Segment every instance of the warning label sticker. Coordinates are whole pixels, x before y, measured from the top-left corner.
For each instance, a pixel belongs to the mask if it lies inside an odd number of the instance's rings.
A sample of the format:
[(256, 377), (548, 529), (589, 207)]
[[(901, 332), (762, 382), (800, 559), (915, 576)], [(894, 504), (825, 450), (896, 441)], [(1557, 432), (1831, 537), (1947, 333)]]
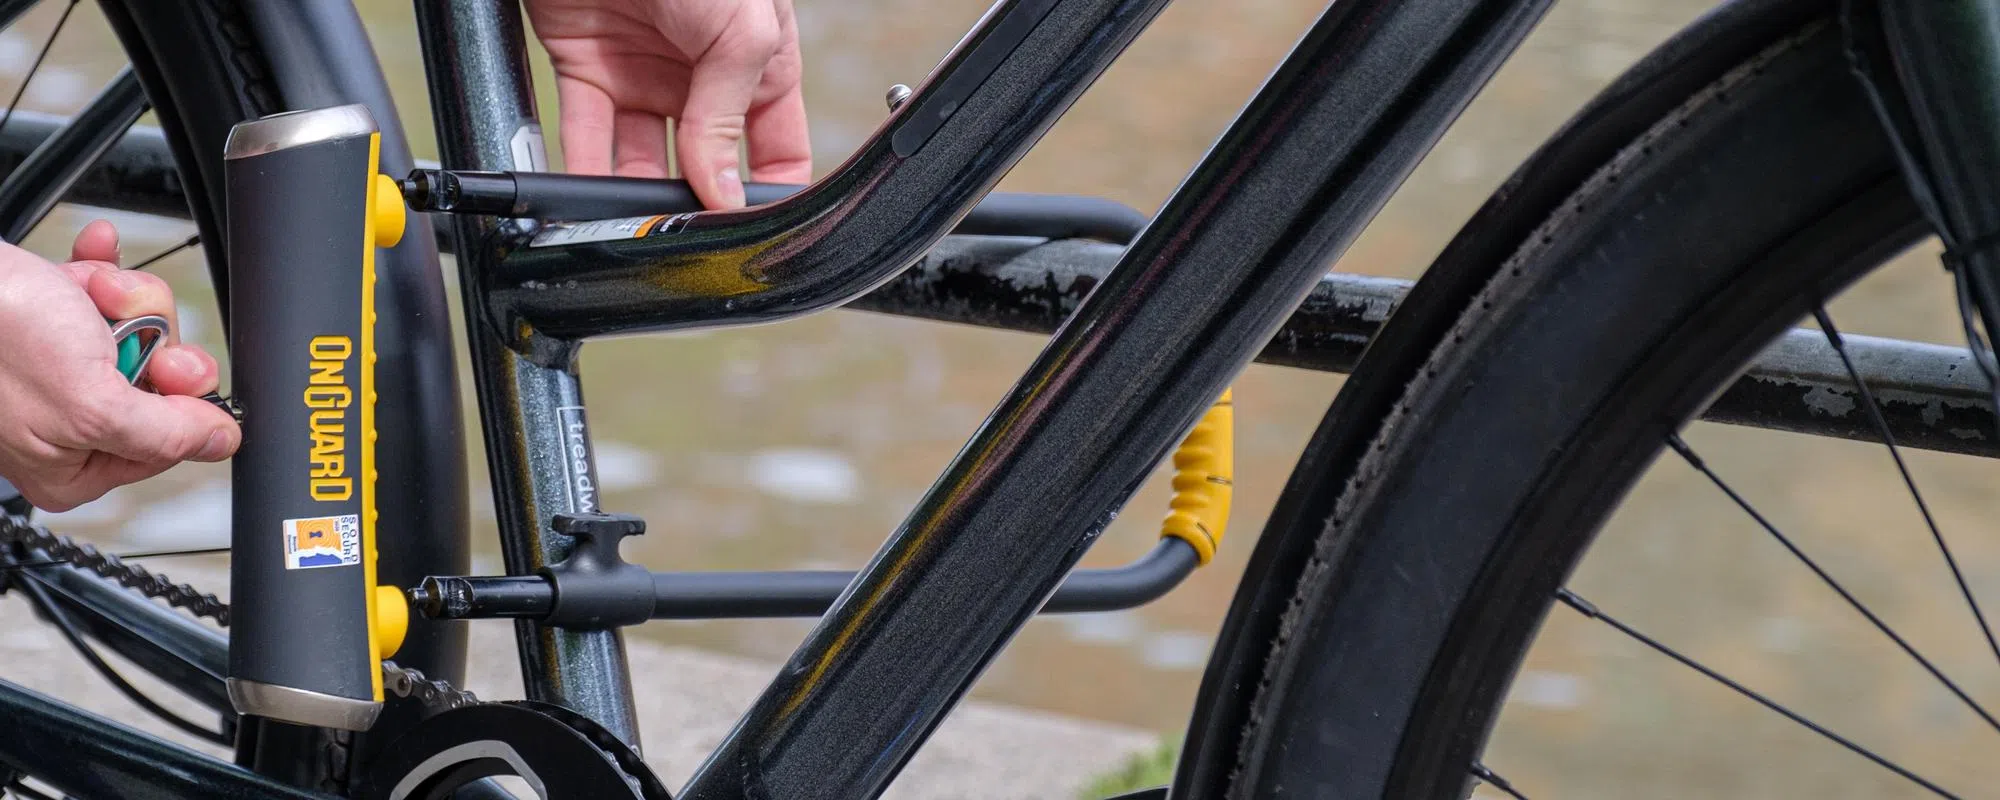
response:
[(672, 215), (661, 215), (575, 222), (553, 223), (543, 228), (530, 242), (530, 247), (542, 247), (641, 238), (660, 233), (672, 233), (681, 229), (695, 214), (685, 213)]
[(360, 525), (357, 514), (336, 516), (292, 519), (283, 520), (285, 567), (290, 570), (360, 565), (361, 559)]

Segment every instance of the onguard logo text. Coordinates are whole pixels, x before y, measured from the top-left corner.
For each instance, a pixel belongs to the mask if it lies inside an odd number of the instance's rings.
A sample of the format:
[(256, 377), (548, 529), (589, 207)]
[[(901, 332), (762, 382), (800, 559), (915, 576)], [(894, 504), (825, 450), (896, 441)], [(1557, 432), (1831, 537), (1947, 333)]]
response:
[(346, 410), (353, 402), (353, 390), (345, 381), (344, 368), (353, 351), (351, 339), (343, 336), (318, 336), (309, 343), (309, 381), (303, 395), (303, 402), (309, 410), (309, 431), (312, 444), (309, 457), (310, 473), (310, 494), (315, 501), (347, 501), (353, 494), (353, 480), (347, 469), (345, 424)]

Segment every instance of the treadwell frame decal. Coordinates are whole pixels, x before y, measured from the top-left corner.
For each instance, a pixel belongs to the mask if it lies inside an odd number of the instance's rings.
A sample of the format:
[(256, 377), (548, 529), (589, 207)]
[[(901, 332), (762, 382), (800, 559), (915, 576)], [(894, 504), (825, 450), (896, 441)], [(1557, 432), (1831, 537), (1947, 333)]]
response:
[(594, 512), (599, 510), (595, 473), (594, 453), (590, 443), (584, 406), (564, 406), (556, 408), (566, 486), (571, 500), (571, 508), (578, 512)]

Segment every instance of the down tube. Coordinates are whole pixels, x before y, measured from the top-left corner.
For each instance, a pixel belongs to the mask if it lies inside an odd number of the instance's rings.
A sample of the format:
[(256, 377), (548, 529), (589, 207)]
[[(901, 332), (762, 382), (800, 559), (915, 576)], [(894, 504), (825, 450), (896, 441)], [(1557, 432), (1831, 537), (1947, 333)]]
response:
[[(482, 217), (454, 217), (462, 299), (504, 561), (509, 574), (528, 574), (567, 555), (571, 542), (548, 529), (555, 513), (597, 510), (593, 494), (577, 488), (592, 485), (592, 459), (564, 459), (572, 433), (587, 454), (574, 343), (530, 336), (533, 357), (509, 348), (488, 308), (485, 278), (496, 255), (485, 245), (498, 222)], [(517, 0), (416, 0), (415, 5), (444, 166), (475, 170), (546, 170), (542, 139), (529, 78), (520, 8)], [(516, 627), (527, 699), (559, 704), (586, 714), (636, 748), (639, 742), (624, 646), (619, 631), (564, 631), (521, 620)]]
[(1101, 286), (1063, 328), (912, 513), (815, 629), (680, 796), (683, 800), (877, 796), (988, 662), (1053, 590), (1139, 481), (1284, 320), (1536, 21), (1551, 0), (1339, 0), (1321, 17)]

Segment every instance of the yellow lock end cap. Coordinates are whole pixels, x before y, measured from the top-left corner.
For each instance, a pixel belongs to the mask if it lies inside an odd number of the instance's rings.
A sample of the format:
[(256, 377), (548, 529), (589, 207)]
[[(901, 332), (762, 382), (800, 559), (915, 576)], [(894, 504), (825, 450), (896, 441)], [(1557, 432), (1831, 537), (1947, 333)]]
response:
[(409, 621), (409, 602), (401, 590), (394, 586), (380, 585), (375, 588), (375, 627), (378, 659), (387, 659), (393, 656), (401, 646), (406, 635)]
[(373, 186), (374, 190), (373, 205), (375, 241), (377, 247), (393, 247), (399, 243), (405, 231), (406, 223), (406, 208), (400, 187), (394, 179), (386, 175), (375, 174)]

